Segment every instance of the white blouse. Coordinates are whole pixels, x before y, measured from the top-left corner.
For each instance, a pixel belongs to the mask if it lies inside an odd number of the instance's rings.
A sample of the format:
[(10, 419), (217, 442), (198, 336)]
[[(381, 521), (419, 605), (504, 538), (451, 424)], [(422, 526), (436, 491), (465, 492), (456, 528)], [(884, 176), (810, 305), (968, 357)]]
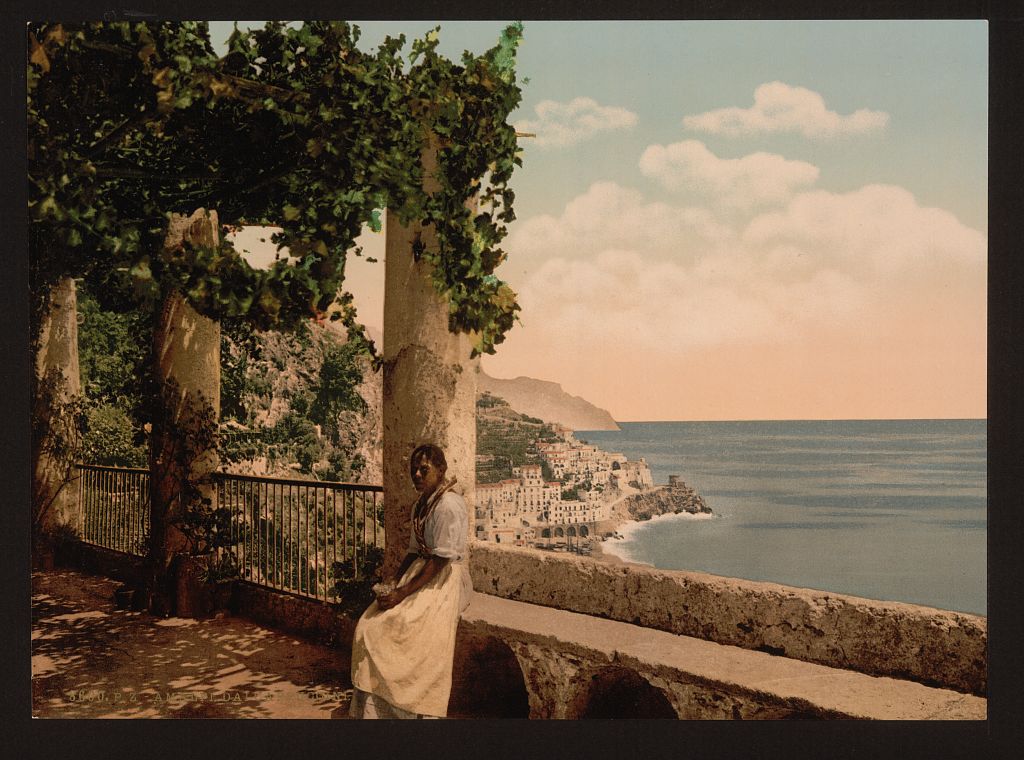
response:
[[(454, 562), (461, 561), (467, 554), (468, 512), (466, 503), (462, 497), (451, 491), (445, 492), (426, 520), (424, 527), (424, 540), (434, 556), (447, 557)], [(408, 546), (408, 553), (419, 554), (419, 547), (414, 531), (410, 530), (410, 538)]]

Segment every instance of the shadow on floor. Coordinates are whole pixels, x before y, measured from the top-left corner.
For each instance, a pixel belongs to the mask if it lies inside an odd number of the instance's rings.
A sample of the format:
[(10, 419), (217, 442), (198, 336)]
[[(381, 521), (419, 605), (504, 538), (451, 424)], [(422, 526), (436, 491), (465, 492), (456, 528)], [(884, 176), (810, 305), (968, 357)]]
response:
[(159, 619), (144, 613), (116, 609), (113, 603), (115, 580), (62, 569), (32, 574), (32, 620), (33, 716), (58, 718), (137, 717), (170, 718), (345, 718), (351, 695), (348, 652), (307, 642), (228, 615), (201, 621), (178, 618)]

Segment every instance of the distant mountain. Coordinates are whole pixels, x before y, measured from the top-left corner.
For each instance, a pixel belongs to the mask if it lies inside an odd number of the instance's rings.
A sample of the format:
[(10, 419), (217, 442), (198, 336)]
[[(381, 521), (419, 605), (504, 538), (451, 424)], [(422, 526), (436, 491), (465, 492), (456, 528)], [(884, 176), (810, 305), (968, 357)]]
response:
[(558, 383), (521, 376), (514, 379), (500, 379), (491, 377), (481, 370), (478, 376), (478, 393), (486, 392), (504, 399), (514, 410), (550, 423), (557, 423), (573, 430), (619, 430), (619, 427), (608, 412), (595, 406), (583, 398), (566, 393)]

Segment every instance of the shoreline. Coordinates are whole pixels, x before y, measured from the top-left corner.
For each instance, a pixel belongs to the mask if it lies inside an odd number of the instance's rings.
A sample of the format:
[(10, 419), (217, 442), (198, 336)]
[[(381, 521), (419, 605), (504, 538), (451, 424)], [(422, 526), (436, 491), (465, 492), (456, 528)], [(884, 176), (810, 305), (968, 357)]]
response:
[(639, 564), (623, 558), (611, 551), (606, 550), (604, 546), (607, 540), (596, 539), (590, 543), (591, 551), (590, 558), (603, 563), (613, 565)]
[(694, 520), (713, 519), (717, 516), (713, 512), (697, 513), (683, 511), (678, 513), (672, 512), (656, 515), (647, 520), (625, 519), (609, 519), (598, 524), (597, 536), (600, 536), (607, 532), (613, 532), (622, 535), (621, 539), (610, 538), (606, 539), (595, 538), (590, 542), (591, 552), (591, 558), (610, 564), (618, 565), (623, 564), (633, 564), (654, 567), (649, 563), (625, 557), (607, 545), (611, 542), (612, 547), (617, 543), (629, 541), (640, 527), (658, 521), (664, 521), (674, 518), (684, 520)]
[[(635, 564), (653, 568), (651, 563), (629, 557), (619, 544), (630, 541), (641, 526), (654, 521), (677, 520), (710, 519), (716, 516), (699, 496), (683, 482), (675, 483), (670, 482), (656, 485), (642, 490), (628, 488), (618, 497), (606, 505), (610, 513), (608, 517), (593, 524), (593, 531), (587, 540), (588, 551), (577, 554), (608, 564)], [(677, 485), (682, 488), (684, 500), (666, 503), (649, 505), (647, 510), (641, 511), (639, 519), (622, 504), (628, 500), (639, 495), (652, 495), (667, 491), (671, 493), (677, 491)], [(552, 548), (551, 539), (536, 540), (531, 546), (543, 551)], [(553, 544), (571, 552), (564, 539), (559, 539)], [(616, 535), (621, 538), (600, 538), (606, 534)], [(654, 511), (668, 508), (672, 511)], [(670, 508), (678, 505), (678, 511)]]

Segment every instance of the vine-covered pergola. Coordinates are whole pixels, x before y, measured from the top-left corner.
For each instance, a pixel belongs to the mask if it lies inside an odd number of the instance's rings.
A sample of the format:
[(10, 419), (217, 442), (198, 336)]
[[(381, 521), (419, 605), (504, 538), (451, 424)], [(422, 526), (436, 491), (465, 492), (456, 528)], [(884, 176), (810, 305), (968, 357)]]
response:
[[(388, 266), (405, 265), (401, 276), (388, 274), (388, 288), (407, 287), (413, 303), (425, 284), (447, 335), (462, 343), (434, 351), (442, 375), (456, 363), (493, 350), (514, 323), (518, 306), (513, 291), (495, 275), (514, 197), (508, 183), (519, 158), (509, 115), (521, 98), (513, 63), (522, 25), (508, 26), (492, 49), (454, 62), (437, 53), (438, 30), (412, 42), (406, 61), (404, 37), (388, 38), (371, 54), (356, 47), (360, 31), (347, 23), (318, 21), (292, 25), (274, 22), (253, 31), (234, 30), (224, 57), (215, 54), (204, 22), (136, 22), (30, 25), (28, 79), (30, 262), (35, 379), (33, 524), (39, 537), (61, 521), (54, 505), (74, 457), (75, 372), (53, 347), (74, 296), (73, 279), (84, 280), (106, 305), (149, 308), (154, 316), (150, 386), (153, 587), (166, 586), (169, 553), (189, 543), (168, 541), (178, 528), (189, 528), (191, 540), (216, 531), (216, 516), (205, 513), (203, 474), (214, 465), (218, 391), (203, 394), (202, 357), (179, 361), (189, 340), (225, 320), (240, 320), (258, 329), (288, 329), (307, 319), (341, 318), (355, 341), (384, 364), (385, 386), (413, 382), (400, 356), (380, 357), (363, 332), (343, 284), (346, 258), (360, 253), (354, 242), (366, 224), (380, 230), (382, 209), (388, 209)], [(252, 269), (223, 233), (242, 225), (278, 226), (271, 241), (288, 253), (267, 270)]]

